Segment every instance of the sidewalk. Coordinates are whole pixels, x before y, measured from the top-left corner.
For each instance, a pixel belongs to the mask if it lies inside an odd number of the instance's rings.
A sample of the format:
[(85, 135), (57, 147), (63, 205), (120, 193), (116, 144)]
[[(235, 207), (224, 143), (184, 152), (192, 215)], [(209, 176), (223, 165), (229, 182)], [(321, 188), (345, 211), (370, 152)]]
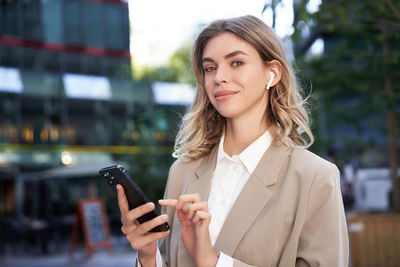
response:
[(71, 266), (84, 267), (115, 267), (134, 266), (136, 257), (136, 253), (132, 250), (128, 251), (115, 251), (113, 255), (109, 255), (106, 251), (99, 251), (95, 252), (92, 258), (88, 259), (85, 252), (77, 252), (74, 260), (71, 260), (67, 254), (67, 253), (56, 255), (33, 257), (28, 257), (8, 258), (0, 260), (0, 265), (4, 267), (67, 267)]
[(134, 266), (137, 253), (127, 244), (122, 244), (114, 245), (113, 243), (113, 253), (109, 254), (106, 250), (98, 250), (94, 252), (92, 257), (88, 259), (86, 251), (84, 248), (80, 248), (75, 251), (72, 258), (69, 257), (68, 250), (68, 246), (61, 252), (44, 255), (14, 255), (10, 253), (0, 258), (0, 266), (5, 267), (71, 267), (69, 266), (78, 267), (117, 267)]

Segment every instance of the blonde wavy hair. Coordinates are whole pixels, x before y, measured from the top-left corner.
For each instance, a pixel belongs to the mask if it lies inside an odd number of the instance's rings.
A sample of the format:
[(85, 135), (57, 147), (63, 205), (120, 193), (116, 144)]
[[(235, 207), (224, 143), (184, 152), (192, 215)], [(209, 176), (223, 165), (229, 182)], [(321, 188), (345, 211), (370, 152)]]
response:
[(308, 147), (313, 143), (314, 138), (309, 126), (309, 116), (303, 99), (301, 95), (301, 89), (298, 83), (291, 65), (286, 57), (281, 41), (269, 27), (261, 20), (253, 16), (248, 15), (229, 19), (217, 20), (202, 30), (194, 44), (192, 52), (192, 66), (197, 82), (197, 91), (194, 101), (183, 118), (180, 128), (176, 138), (173, 156), (183, 160), (194, 160), (209, 154), (214, 147), (219, 141), (223, 133), (225, 125), (225, 119), (214, 108), (208, 98), (204, 86), (204, 71), (202, 65), (202, 57), (203, 51), (208, 41), (220, 34), (228, 32), (233, 33), (254, 47), (258, 52), (263, 61), (267, 64), (272, 60), (276, 60), (280, 62), (282, 69), (281, 79), (276, 85), (270, 88), (268, 96), (268, 106), (265, 112), (265, 117), (269, 125), (268, 129), (275, 143), (304, 147)]

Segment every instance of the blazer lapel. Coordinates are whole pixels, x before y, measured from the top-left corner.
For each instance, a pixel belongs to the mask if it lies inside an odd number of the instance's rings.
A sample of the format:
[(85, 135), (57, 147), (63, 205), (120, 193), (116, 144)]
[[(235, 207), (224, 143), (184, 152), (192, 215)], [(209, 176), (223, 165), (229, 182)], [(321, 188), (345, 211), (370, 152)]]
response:
[(216, 166), (216, 162), (218, 150), (218, 145), (216, 145), (210, 153), (204, 160), (199, 167), (195, 172), (195, 176), (193, 180), (188, 184), (187, 194), (191, 194), (198, 193), (200, 196), (201, 201), (207, 201), (210, 189), (211, 181), (212, 176)]
[(267, 188), (276, 183), (278, 173), (289, 154), (290, 150), (289, 148), (282, 145), (271, 144), (271, 145), (265, 153), (236, 200), (232, 208), (225, 221), (214, 246), (217, 253), (221, 251), (232, 257), (239, 242), (262, 210), (267, 204), (272, 195), (271, 188)]

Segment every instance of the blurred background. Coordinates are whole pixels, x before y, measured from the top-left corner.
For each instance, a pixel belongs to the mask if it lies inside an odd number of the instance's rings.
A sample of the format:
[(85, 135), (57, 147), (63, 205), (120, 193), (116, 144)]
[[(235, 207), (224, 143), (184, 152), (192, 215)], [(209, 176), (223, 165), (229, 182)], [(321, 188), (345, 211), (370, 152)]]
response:
[[(272, 27), (281, 39), (300, 80), (311, 111), (312, 129), (316, 139), (310, 150), (336, 164), (341, 171), (341, 186), (349, 227), (352, 266), (400, 266), (400, 187), (399, 183), (400, 75), (400, 0), (317, 0), (183, 1), (62, 0), (0, 0), (0, 266), (112, 266), (133, 264), (136, 255), (120, 232), (121, 222), (115, 194), (98, 174), (99, 168), (121, 163), (154, 202), (162, 196), (170, 165), (174, 160), (171, 155), (180, 119), (194, 97), (195, 82), (190, 65), (191, 46), (198, 32), (213, 19), (250, 14), (259, 17)], [(73, 228), (79, 218), (79, 201), (97, 198), (105, 205), (105, 229), (109, 229), (113, 254), (100, 248), (89, 258), (88, 245), (72, 252), (80, 256), (78, 261), (69, 258)]]

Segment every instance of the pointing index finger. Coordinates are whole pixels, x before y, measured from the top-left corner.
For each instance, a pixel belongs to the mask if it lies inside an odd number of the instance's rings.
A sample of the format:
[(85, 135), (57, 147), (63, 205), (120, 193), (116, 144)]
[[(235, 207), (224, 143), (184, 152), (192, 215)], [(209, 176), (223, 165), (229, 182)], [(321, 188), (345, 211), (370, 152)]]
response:
[(182, 209), (184, 205), (189, 204), (197, 203), (200, 202), (200, 198), (199, 194), (187, 194), (185, 195), (181, 195), (178, 200), (177, 209)]
[(176, 207), (178, 201), (175, 199), (161, 199), (163, 200), (159, 200), (158, 202), (161, 206)]

